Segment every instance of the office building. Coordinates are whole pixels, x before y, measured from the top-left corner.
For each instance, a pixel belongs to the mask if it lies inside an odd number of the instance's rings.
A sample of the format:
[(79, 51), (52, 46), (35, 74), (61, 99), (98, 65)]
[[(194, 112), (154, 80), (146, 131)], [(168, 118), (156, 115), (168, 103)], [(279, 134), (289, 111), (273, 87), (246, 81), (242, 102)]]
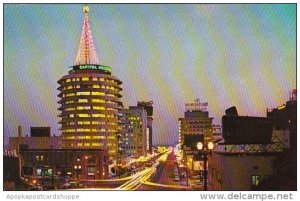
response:
[(142, 107), (146, 110), (147, 114), (147, 129), (146, 133), (147, 145), (147, 151), (148, 153), (152, 153), (152, 145), (153, 147), (152, 141), (153, 131), (152, 127), (153, 121), (153, 102), (151, 101), (138, 101), (137, 106), (141, 106)]
[(122, 81), (113, 75), (111, 67), (100, 64), (93, 42), (88, 16), (89, 10), (89, 6), (84, 6), (84, 19), (78, 54), (77, 55), (75, 65), (70, 67), (69, 73), (57, 81), (59, 85), (58, 89), (60, 92), (58, 96), (61, 99), (57, 102), (62, 106), (59, 107), (61, 120), (59, 123), (63, 126), (61, 127), (62, 137), (62, 148), (67, 149), (107, 149), (110, 161), (115, 159), (117, 152), (117, 140), (116, 136), (119, 128), (118, 119), (122, 104), (120, 98), (122, 97), (120, 93)]
[(122, 136), (120, 140), (121, 142), (121, 146), (123, 153), (121, 153), (125, 156), (130, 156), (136, 158), (140, 157), (141, 156), (146, 156), (147, 152), (147, 114), (146, 110), (142, 107), (138, 106), (130, 106), (129, 109), (124, 109), (123, 112), (123, 127)]
[(196, 162), (195, 158), (198, 152), (197, 149), (196, 144), (200, 141), (204, 143), (208, 142), (213, 140), (212, 136), (213, 132), (213, 128), (212, 123), (213, 118), (209, 117), (209, 113), (207, 110), (207, 103), (200, 103), (198, 99), (193, 103), (187, 103), (185, 112), (183, 118), (179, 118), (178, 122), (179, 124), (179, 152), (182, 158), (187, 162), (187, 166), (192, 169), (196, 166), (195, 161)]

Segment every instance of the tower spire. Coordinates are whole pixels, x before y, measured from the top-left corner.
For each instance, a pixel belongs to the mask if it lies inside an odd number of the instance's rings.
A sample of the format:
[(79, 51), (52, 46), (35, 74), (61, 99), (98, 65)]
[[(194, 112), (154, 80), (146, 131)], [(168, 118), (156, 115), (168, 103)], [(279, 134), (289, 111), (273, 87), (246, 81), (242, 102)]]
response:
[(89, 64), (100, 64), (94, 45), (90, 28), (88, 16), (89, 9), (88, 5), (84, 5), (83, 9), (84, 15), (84, 20), (81, 37), (80, 41), (79, 48), (76, 59), (76, 65)]

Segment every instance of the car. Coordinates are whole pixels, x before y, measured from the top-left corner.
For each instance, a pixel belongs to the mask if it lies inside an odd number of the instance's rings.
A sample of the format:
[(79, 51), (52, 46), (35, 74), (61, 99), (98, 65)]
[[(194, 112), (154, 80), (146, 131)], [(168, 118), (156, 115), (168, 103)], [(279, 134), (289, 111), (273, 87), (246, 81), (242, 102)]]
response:
[(71, 187), (72, 185), (68, 182), (66, 183), (64, 183), (61, 188), (66, 189), (72, 188)]
[(63, 184), (61, 188), (65, 189), (72, 188), (78, 188), (78, 186), (79, 186), (77, 182), (67, 182)]
[(197, 185), (202, 184), (204, 183), (199, 179), (196, 179), (196, 184), (199, 184)]
[(42, 186), (40, 185), (36, 185), (31, 187), (28, 189), (31, 191), (43, 191), (44, 190)]

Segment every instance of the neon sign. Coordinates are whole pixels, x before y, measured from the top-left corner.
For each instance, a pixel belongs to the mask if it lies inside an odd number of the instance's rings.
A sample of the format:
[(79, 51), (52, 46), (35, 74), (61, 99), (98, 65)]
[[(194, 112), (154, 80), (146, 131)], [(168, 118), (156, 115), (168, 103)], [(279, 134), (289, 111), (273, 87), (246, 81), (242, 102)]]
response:
[(111, 72), (111, 67), (102, 65), (80, 65), (79, 68), (81, 70), (85, 69), (89, 69), (100, 70), (107, 71)]
[(73, 70), (100, 70), (111, 73), (112, 71), (111, 67), (102, 65), (80, 65), (76, 66), (72, 66)]

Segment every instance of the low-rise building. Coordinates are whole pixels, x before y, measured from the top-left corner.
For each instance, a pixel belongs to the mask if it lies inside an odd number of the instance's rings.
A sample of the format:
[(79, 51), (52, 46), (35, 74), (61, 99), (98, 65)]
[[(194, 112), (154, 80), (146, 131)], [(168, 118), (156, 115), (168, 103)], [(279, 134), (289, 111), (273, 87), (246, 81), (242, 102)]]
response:
[(61, 177), (68, 176), (79, 180), (84, 179), (103, 179), (108, 178), (108, 154), (106, 150), (96, 149), (30, 149), (20, 149), (19, 152), (19, 156), (21, 160), (22, 168), (22, 172), (24, 176), (32, 176), (49, 177), (53, 174)]

